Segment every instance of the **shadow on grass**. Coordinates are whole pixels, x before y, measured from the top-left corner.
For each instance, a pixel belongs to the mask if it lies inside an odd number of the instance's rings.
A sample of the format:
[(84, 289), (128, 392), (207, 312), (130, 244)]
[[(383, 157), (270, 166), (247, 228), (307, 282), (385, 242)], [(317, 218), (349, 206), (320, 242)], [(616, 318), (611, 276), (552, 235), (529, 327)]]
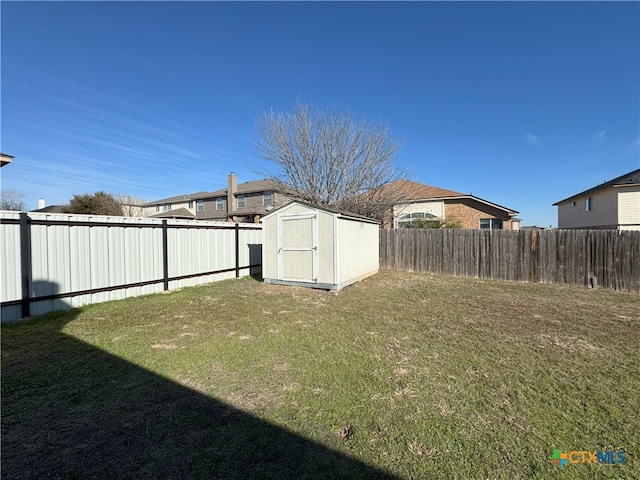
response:
[(181, 478), (394, 478), (388, 474), (182, 386), (62, 333), (63, 326), (74, 319), (77, 311), (72, 310), (47, 315), (22, 324), (2, 326), (2, 479), (27, 478)]

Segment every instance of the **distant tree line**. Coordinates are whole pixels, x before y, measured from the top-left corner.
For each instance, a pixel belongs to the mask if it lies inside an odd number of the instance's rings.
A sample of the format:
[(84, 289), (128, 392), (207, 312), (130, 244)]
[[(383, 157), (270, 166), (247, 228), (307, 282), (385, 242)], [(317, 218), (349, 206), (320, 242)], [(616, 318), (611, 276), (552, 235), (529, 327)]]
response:
[[(99, 191), (92, 194), (74, 194), (66, 205), (61, 206), (62, 213), (77, 214), (86, 214), (93, 215), (138, 217), (146, 215), (142, 206), (145, 201), (128, 196), (117, 197), (112, 194), (103, 191)], [(22, 192), (15, 190), (4, 190), (0, 192), (0, 210), (24, 211), (26, 209)]]

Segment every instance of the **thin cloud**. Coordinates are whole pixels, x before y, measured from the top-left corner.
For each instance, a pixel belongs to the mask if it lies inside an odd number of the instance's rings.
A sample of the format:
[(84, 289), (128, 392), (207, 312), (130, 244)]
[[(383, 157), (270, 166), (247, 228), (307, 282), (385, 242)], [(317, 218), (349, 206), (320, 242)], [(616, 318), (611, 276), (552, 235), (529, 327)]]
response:
[(531, 145), (536, 145), (540, 143), (540, 138), (537, 136), (531, 133), (527, 133), (525, 137), (526, 137), (526, 141)]
[(599, 132), (595, 134), (593, 138), (595, 142), (600, 143), (605, 141), (609, 139), (608, 135), (607, 134), (607, 128), (603, 129)]

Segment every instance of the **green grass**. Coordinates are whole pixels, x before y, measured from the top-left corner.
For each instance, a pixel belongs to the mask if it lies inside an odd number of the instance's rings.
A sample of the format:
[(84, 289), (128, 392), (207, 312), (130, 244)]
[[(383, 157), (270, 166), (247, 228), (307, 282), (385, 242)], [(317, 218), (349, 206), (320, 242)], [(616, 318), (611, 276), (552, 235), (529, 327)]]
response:
[[(4, 478), (378, 478), (525, 479), (640, 478), (640, 295), (598, 289), (592, 290), (554, 285), (524, 284), (409, 273), (384, 272), (336, 293), (263, 284), (248, 277), (164, 294), (99, 304), (2, 327), (2, 473)], [(619, 465), (570, 464), (560, 468), (547, 460), (554, 451), (625, 449), (627, 462)]]

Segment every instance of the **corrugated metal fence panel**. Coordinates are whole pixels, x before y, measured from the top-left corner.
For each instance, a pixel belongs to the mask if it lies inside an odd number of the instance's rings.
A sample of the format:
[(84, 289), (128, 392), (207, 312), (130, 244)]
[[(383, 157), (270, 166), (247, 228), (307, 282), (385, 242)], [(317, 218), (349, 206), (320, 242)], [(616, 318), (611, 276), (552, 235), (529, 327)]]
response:
[[(169, 278), (180, 277), (187, 277), (170, 281), (169, 288), (177, 288), (211, 282), (235, 276), (235, 233), (233, 224), (214, 222), (198, 222), (197, 228), (174, 228), (184, 224), (184, 222), (173, 221), (168, 223), (168, 266)], [(199, 275), (207, 272), (212, 272), (206, 275)]]
[[(159, 219), (57, 214), (29, 213), (31, 246), (30, 307), (31, 315), (83, 305), (162, 291), (164, 286), (163, 221)], [(169, 288), (195, 285), (234, 277), (236, 273), (236, 228), (234, 224), (224, 223), (169, 220), (167, 226), (168, 275), (170, 279)], [(1, 281), (2, 302), (12, 302), (2, 307), (2, 320), (15, 320), (21, 317), (21, 279), (19, 214), (15, 212), (0, 212), (0, 217), (3, 221), (0, 233), (2, 270)], [(259, 265), (262, 239), (261, 225), (242, 225), (238, 226), (239, 242), (240, 275), (250, 275), (250, 265)], [(57, 296), (63, 298), (35, 298)]]
[[(5, 224), (6, 219), (17, 222), (19, 219), (19, 212), (0, 211), (0, 222), (3, 222), (0, 231), (0, 287), (1, 301), (8, 301), (19, 300), (21, 297), (21, 290), (20, 249), (20, 228), (19, 224)], [(6, 315), (10, 317), (19, 317), (21, 309), (19, 305), (6, 307), (2, 311), (2, 315)]]
[[(30, 314), (34, 315), (61, 309), (161, 291), (161, 283), (108, 291), (109, 287), (157, 280), (162, 278), (162, 257), (161, 253), (162, 239), (161, 220), (133, 218), (78, 215), (29, 213), (31, 220), (32, 270), (31, 285), (32, 297), (61, 294), (88, 290), (105, 289), (104, 291), (56, 299), (32, 302)], [(156, 228), (136, 228), (137, 224), (158, 227)], [(51, 225), (46, 222), (63, 222), (68, 223)]]

